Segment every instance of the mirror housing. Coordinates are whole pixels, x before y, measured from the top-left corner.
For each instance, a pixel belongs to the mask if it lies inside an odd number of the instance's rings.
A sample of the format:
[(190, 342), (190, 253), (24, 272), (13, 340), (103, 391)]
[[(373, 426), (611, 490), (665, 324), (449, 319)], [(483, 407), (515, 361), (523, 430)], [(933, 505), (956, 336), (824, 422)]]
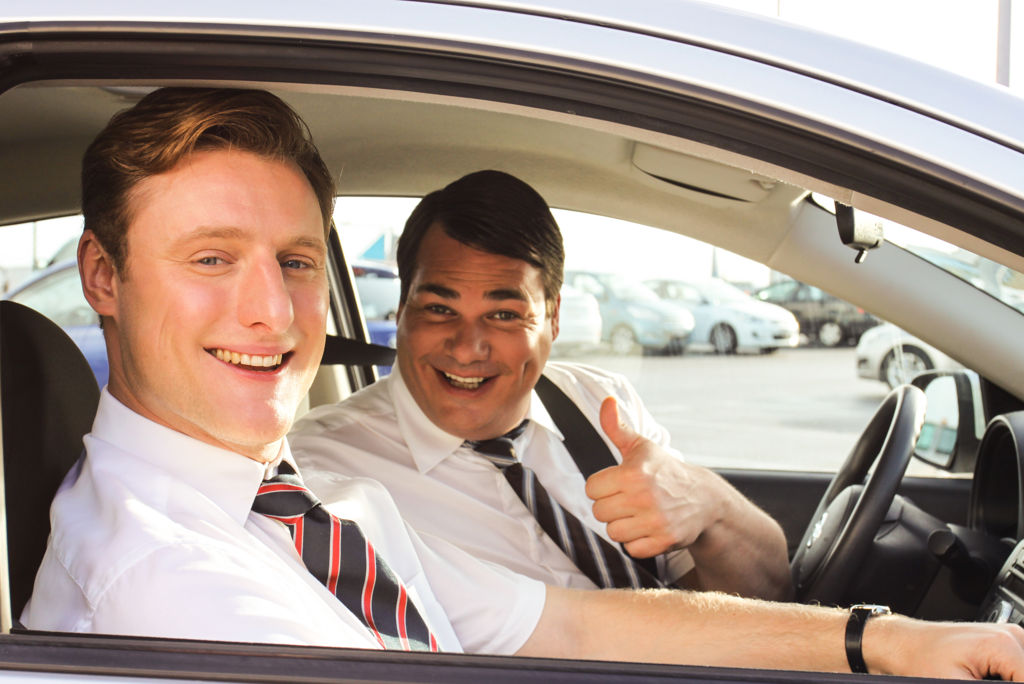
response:
[(979, 446), (978, 421), (983, 415), (980, 391), (972, 380), (969, 371), (932, 371), (921, 372), (910, 383), (925, 392), (927, 403), (924, 423), (914, 451), (914, 456), (935, 467), (951, 472), (973, 472)]
[(855, 217), (854, 209), (850, 206), (835, 201), (835, 213), (838, 230), (842, 243), (856, 251), (855, 263), (861, 264), (866, 257), (867, 251), (879, 247), (884, 239), (883, 228), (881, 222), (858, 222)]

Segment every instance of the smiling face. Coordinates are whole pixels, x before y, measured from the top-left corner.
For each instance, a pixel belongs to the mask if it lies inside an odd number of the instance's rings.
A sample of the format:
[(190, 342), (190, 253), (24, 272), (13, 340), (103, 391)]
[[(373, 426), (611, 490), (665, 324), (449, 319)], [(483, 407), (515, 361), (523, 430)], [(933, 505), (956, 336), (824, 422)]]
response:
[(558, 328), (558, 303), (547, 317), (541, 271), (527, 262), (474, 249), (451, 238), (435, 223), (422, 239), (407, 297), (398, 314), (397, 357), (401, 374), (420, 408), (437, 426), (458, 437), (477, 440), (496, 437), (517, 426), (528, 410), (531, 392), (545, 364)]
[(127, 267), (123, 279), (103, 259), (103, 252), (87, 230), (79, 249), (87, 297), (104, 319), (111, 368), (109, 391), (132, 410), (172, 429), (261, 461), (275, 458), (298, 405), (310, 385), (322, 355), (327, 307), (326, 250), (322, 213), (309, 183), (295, 166), (240, 151), (217, 150), (193, 153), (168, 172), (141, 180), (132, 193), (133, 215), (127, 233)]

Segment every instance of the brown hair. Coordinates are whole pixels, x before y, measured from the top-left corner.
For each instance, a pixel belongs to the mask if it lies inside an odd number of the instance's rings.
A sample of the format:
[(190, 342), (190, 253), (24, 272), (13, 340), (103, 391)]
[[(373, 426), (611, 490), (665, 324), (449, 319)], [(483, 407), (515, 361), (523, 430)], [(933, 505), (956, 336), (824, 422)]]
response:
[(287, 104), (269, 92), (254, 90), (195, 88), (163, 88), (148, 94), (134, 106), (115, 115), (87, 149), (82, 165), (82, 206), (85, 228), (94, 232), (99, 242), (112, 258), (119, 275), (126, 278), (127, 231), (132, 218), (132, 190), (144, 179), (168, 171), (193, 152), (229, 148), (247, 151), (267, 158), (294, 163), (309, 181), (320, 205), (326, 235), (330, 229), (335, 189), (333, 178), (313, 143), (307, 126)]
[(415, 272), (419, 248), (425, 234), (436, 221), (448, 236), (471, 247), (487, 252), (526, 261), (540, 270), (544, 289), (547, 314), (551, 314), (560, 292), (564, 275), (564, 248), (560, 230), (545, 200), (527, 183), (507, 173), (493, 170), (484, 170), (469, 174), (424, 197), (410, 215), (398, 242), (397, 260), (401, 286), (400, 299), (404, 304)]

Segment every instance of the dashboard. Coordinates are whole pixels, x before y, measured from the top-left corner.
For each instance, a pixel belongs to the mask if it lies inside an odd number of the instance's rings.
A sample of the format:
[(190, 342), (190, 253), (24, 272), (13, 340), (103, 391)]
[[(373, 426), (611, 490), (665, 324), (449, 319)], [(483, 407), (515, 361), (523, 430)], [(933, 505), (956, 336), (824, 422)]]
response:
[(974, 479), (968, 514), (968, 525), (971, 529), (997, 539), (1007, 546), (1013, 545), (1013, 549), (996, 575), (991, 588), (982, 603), (979, 619), (989, 622), (1009, 622), (1024, 624), (1024, 540), (1024, 496), (1021, 491), (1024, 480), (1024, 410), (998, 415), (990, 421), (979, 446)]

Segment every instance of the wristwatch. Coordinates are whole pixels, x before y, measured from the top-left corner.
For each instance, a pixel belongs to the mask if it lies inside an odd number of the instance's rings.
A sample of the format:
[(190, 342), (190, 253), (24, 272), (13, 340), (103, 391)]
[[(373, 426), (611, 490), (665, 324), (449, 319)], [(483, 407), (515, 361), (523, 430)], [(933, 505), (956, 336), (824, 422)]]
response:
[(890, 615), (891, 611), (888, 606), (872, 604), (857, 604), (850, 607), (850, 614), (847, 624), (845, 635), (845, 645), (846, 653), (851, 672), (856, 673), (869, 673), (864, 661), (862, 651), (862, 642), (864, 627), (870, 617), (881, 615)]

